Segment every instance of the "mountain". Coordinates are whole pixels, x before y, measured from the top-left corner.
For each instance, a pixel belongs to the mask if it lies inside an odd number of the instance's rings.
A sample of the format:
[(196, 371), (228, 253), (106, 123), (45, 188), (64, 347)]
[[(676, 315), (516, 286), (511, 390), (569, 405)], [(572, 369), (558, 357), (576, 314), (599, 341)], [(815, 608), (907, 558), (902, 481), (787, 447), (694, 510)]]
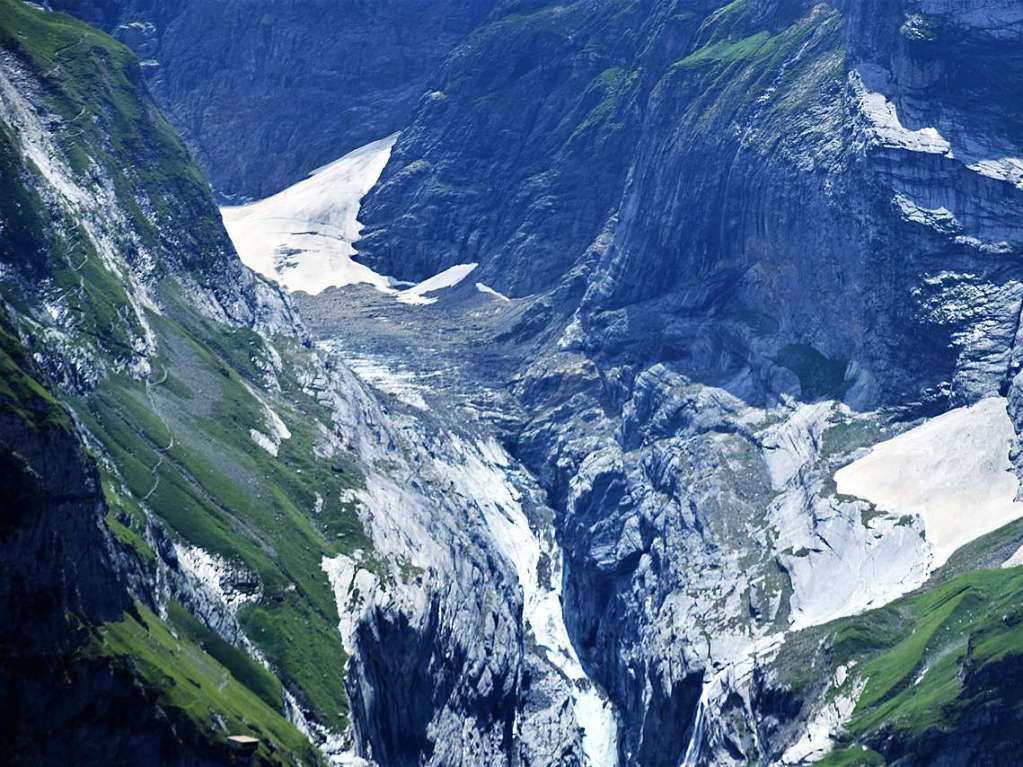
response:
[(169, 2), (102, 0), (55, 0), (53, 7), (79, 16), (105, 30), (136, 51), (149, 91), (211, 178), (218, 195), (237, 200), (266, 196), (346, 152), (403, 127), (437, 66), (457, 42), (487, 14), (494, 0), (387, 0), (379, 3), (360, 0), (301, 2), (224, 3), (213, 0), (173, 0)]
[[(9, 739), (17, 763), (58, 763), (57, 732), (89, 763), (225, 763), (233, 735), (256, 736), (264, 762), (445, 766), (1010, 765), (1019, 760), (1023, 516), (1020, 488), (1021, 145), (1022, 4), (1013, 1), (505, 0), (488, 5), (333, 5), (103, 2), (62, 6), (113, 32), (142, 56), (69, 16), (0, 0), (2, 407), (2, 481), (16, 502), (3, 531), (3, 663)], [(336, 63), (334, 43), (360, 47), (359, 68), (319, 78)], [(218, 212), (204, 174), (248, 203)], [(426, 48), (396, 82), (386, 61)], [(195, 164), (154, 100), (195, 150)]]

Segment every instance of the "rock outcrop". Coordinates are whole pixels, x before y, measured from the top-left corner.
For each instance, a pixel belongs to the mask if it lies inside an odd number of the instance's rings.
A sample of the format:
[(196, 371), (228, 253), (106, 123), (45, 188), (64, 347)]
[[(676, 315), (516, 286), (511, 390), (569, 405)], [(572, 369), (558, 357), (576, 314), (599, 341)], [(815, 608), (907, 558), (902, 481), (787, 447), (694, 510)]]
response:
[(226, 3), (213, 0), (177, 0), (160, 3), (130, 0), (58, 0), (52, 4), (101, 27), (137, 52), (148, 87), (159, 105), (206, 170), (218, 195), (237, 200), (267, 196), (353, 149), (401, 129), (430, 83), (434, 71), (453, 46), (488, 14), (494, 0), (459, 2), (422, 0), (367, 3), (362, 0), (303, 2)]

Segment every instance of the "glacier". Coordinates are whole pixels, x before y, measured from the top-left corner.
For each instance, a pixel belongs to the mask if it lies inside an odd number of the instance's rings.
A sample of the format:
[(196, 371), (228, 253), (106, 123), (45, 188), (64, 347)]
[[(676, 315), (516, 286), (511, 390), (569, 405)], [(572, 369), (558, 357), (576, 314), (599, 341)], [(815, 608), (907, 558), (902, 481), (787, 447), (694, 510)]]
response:
[(220, 208), (224, 223), (243, 263), (255, 271), (279, 283), (289, 291), (301, 291), (315, 295), (328, 288), (361, 283), (384, 289), (390, 288), (390, 279), (354, 260), (356, 243), (363, 227), (358, 220), (361, 199), (376, 183), (389, 159), (398, 134), (393, 134), (352, 151), (334, 162), (311, 173), (309, 177), (268, 198), (245, 205)]

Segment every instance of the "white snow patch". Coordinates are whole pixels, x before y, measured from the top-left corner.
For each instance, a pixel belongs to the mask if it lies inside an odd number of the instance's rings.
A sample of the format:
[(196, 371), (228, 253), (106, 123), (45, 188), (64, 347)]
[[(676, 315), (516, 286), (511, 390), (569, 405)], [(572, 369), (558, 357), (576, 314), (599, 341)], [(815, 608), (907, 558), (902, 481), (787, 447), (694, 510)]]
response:
[(989, 178), (1010, 183), (1019, 188), (1023, 188), (1023, 158), (1004, 157), (996, 159), (982, 159), (967, 165), (969, 169)]
[(397, 133), (355, 150), (336, 161), (314, 172), (307, 178), (275, 195), (247, 205), (221, 208), (224, 223), (243, 263), (263, 275), (278, 282), (288, 290), (317, 294), (328, 288), (365, 282), (386, 292), (391, 292), (390, 279), (351, 259), (363, 225), (357, 220), (362, 198), (376, 183), (389, 159)]
[(282, 419), (257, 390), (246, 384), (247, 391), (262, 405), (264, 413), (264, 427), (265, 431), (254, 427), (250, 427), (250, 436), (254, 442), (273, 456), (277, 457), (281, 441), (292, 438), (290, 431)]
[(463, 281), (478, 265), (477, 263), (468, 263), (455, 265), (405, 290), (399, 292), (396, 297), (399, 302), (415, 305), (425, 305), (434, 303), (438, 300), (433, 297), (427, 297), (426, 294), (435, 292), (453, 287)]
[(1023, 545), (1017, 551), (1002, 563), (1001, 568), (1009, 568), (1023, 566)]
[(894, 513), (917, 515), (923, 520), (927, 539), (932, 549), (932, 568), (940, 566), (958, 548), (1023, 516), (1023, 503), (1014, 502), (1019, 486), (1008, 459), (1015, 431), (1007, 413), (1005, 398), (991, 397), (972, 406), (953, 409), (907, 432), (874, 446), (869, 454), (841, 469), (835, 475), (838, 492), (866, 499), (881, 509)]
[(271, 437), (252, 427), (249, 432), (250, 436), (254, 443), (276, 458), (279, 450), (279, 442), (274, 441)]
[(501, 293), (481, 282), (476, 282), (475, 286), (479, 292), (491, 295), (503, 301), (508, 302), (512, 301), (509, 297)]
[(268, 425), (273, 436), (278, 442), (284, 440), (291, 438), (291, 434), (285, 423), (275, 411), (264, 402), (263, 402)]

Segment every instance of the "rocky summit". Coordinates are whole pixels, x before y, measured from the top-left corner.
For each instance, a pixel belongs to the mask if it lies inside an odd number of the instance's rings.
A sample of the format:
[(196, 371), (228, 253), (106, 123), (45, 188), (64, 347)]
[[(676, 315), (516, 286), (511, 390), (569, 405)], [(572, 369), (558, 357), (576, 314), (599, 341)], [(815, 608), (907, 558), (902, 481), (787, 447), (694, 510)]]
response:
[(267, 0), (0, 0), (0, 678), (4, 764), (33, 765), (436, 767), (702, 767), (777, 766), (1007, 767), (1019, 764), (1023, 731), (1023, 0), (419, 0), (271, 2)]

